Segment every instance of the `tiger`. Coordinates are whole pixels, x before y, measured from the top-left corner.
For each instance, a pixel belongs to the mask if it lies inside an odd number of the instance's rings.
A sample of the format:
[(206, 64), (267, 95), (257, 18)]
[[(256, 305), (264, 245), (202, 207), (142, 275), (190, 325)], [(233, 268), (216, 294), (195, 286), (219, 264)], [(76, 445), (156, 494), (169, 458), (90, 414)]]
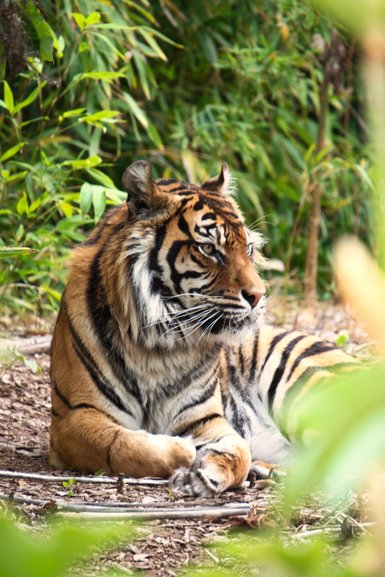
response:
[(169, 478), (171, 487), (182, 495), (213, 497), (230, 488), (242, 487), (253, 468), (261, 463), (273, 466), (287, 463), (293, 450), (290, 438), (279, 425), (283, 407), (289, 398), (330, 375), (334, 368), (354, 362), (339, 348), (314, 336), (271, 326), (264, 322), (267, 297), (266, 284), (261, 275), (263, 236), (259, 233), (248, 229), (235, 199), (232, 176), (225, 162), (219, 174), (199, 186), (174, 179), (153, 179), (151, 164), (140, 159), (124, 170), (123, 181), (128, 201), (109, 210), (84, 243), (74, 250), (54, 332), (51, 349), (51, 384), (52, 410), (49, 459), (52, 465), (93, 473), (101, 470), (110, 475)]

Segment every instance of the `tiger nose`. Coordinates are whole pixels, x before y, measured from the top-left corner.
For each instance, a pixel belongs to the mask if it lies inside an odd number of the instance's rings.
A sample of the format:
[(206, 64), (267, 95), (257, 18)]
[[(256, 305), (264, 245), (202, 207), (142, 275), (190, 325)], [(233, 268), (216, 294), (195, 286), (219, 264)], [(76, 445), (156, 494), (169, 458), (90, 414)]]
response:
[(252, 308), (256, 307), (256, 306), (265, 292), (265, 289), (262, 289), (258, 287), (252, 287), (247, 289), (243, 289), (241, 292), (242, 297), (249, 303)]

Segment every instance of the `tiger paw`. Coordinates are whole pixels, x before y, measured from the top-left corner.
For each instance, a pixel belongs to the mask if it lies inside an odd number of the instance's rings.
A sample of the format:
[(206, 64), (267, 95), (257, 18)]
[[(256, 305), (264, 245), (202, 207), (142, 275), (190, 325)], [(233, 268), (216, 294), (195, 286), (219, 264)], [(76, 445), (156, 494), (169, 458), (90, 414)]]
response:
[(212, 497), (216, 496), (222, 492), (220, 488), (221, 482), (202, 468), (181, 468), (176, 470), (169, 480), (169, 485), (177, 496)]

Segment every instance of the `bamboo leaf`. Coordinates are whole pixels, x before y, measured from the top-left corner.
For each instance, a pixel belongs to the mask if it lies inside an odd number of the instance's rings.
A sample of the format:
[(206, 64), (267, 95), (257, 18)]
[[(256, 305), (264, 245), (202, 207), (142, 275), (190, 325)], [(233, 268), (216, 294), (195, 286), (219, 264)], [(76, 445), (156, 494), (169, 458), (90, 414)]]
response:
[(86, 18), (85, 17), (83, 14), (77, 12), (73, 12), (72, 15), (73, 18), (81, 31), (83, 31), (85, 27)]
[(28, 106), (36, 100), (40, 93), (42, 88), (46, 85), (46, 81), (43, 81), (40, 85), (35, 88), (27, 97), (26, 99), (16, 105), (14, 109), (15, 114), (16, 114), (22, 109)]
[(9, 149), (0, 156), (0, 162), (7, 160), (15, 155), (22, 149), (25, 144), (25, 142), (20, 142)]
[(3, 81), (4, 91), (4, 103), (6, 108), (10, 113), (12, 116), (14, 112), (14, 97), (11, 89), (7, 81)]
[(87, 215), (91, 207), (93, 196), (94, 186), (87, 182), (84, 182), (80, 190), (80, 196), (79, 200), (81, 212), (82, 216)]
[(94, 190), (93, 196), (92, 198), (92, 202), (94, 210), (95, 220), (98, 221), (104, 213), (106, 205), (106, 193), (103, 187), (98, 187), (98, 190)]
[(26, 2), (21, 4), (24, 15), (30, 22), (35, 30), (39, 40), (39, 48), (41, 60), (52, 62), (53, 60), (53, 54), (54, 38), (50, 27), (35, 4), (33, 0), (26, 0)]
[(0, 258), (4, 258), (16, 256), (21, 256), (34, 254), (38, 252), (37, 249), (35, 249), (28, 247), (10, 247), (0, 246)]
[(128, 105), (130, 110), (135, 117), (142, 125), (145, 129), (147, 129), (149, 124), (147, 117), (145, 113), (139, 106), (135, 100), (133, 99), (131, 95), (126, 92), (123, 95), (124, 100), (126, 101)]
[(93, 12), (86, 18), (85, 22), (85, 26), (86, 28), (94, 25), (100, 22), (101, 16), (99, 12)]

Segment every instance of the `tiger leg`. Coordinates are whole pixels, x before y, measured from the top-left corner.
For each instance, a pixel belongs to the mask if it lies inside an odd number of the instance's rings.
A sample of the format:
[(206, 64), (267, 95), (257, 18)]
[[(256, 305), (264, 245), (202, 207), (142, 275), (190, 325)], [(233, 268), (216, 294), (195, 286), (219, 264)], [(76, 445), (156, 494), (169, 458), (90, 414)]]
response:
[(219, 415), (213, 419), (199, 424), (190, 431), (197, 451), (196, 459), (191, 467), (178, 469), (170, 479), (170, 485), (179, 492), (185, 495), (211, 497), (220, 494), (229, 488), (242, 486), (248, 475), (251, 461), (249, 448), (247, 442), (239, 436), (224, 418)]
[(178, 437), (173, 437), (166, 435), (154, 435), (141, 430), (130, 430), (116, 423), (97, 410), (88, 408), (70, 412), (63, 416), (52, 416), (50, 462), (55, 465), (61, 465), (65, 464), (76, 469), (92, 473), (102, 470), (111, 474), (116, 474), (120, 473), (135, 477), (168, 477), (179, 467), (189, 467), (194, 461), (196, 454), (195, 448), (189, 440)]

